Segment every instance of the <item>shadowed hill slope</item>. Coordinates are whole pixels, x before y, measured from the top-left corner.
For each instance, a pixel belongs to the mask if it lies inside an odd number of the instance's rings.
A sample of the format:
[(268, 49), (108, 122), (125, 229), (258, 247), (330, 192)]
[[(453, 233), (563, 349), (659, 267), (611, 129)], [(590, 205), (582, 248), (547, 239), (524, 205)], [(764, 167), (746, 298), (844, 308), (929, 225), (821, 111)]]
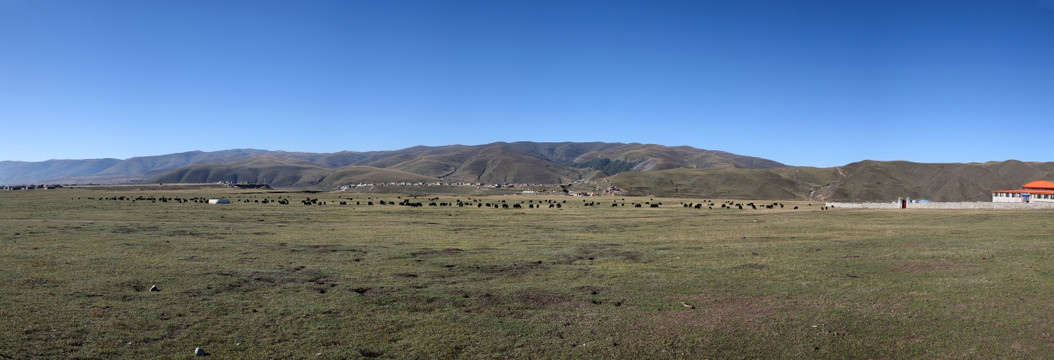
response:
[(267, 156), (262, 156), (248, 161), (222, 164), (198, 164), (185, 166), (155, 178), (153, 182), (170, 183), (202, 183), (228, 181), (267, 184), (273, 187), (315, 187), (330, 174), (332, 170), (303, 160), (275, 158)]
[(669, 147), (657, 145), (625, 144), (583, 154), (575, 159), (574, 163), (585, 163), (598, 159), (603, 159), (632, 165), (628, 170), (639, 171), (660, 170), (686, 168), (695, 169), (720, 168), (732, 168), (763, 169), (781, 167), (786, 166), (774, 161), (753, 157), (738, 155), (721, 151), (703, 150), (687, 147)]
[(262, 156), (244, 162), (220, 165), (208, 164), (186, 166), (157, 178), (155, 182), (174, 183), (202, 183), (228, 181), (267, 184), (273, 187), (306, 188), (320, 188), (327, 189), (351, 184), (393, 182), (422, 182), (435, 181), (435, 178), (396, 170), (361, 166), (347, 166), (334, 169), (321, 166), (305, 160)]
[(651, 171), (625, 172), (610, 178), (611, 184), (632, 194), (639, 195), (671, 196), (675, 197), (682, 196), (714, 198), (747, 199), (802, 199), (809, 190), (805, 186), (791, 179), (782, 176), (770, 170), (752, 169), (718, 169), (710, 170), (672, 169)]
[(900, 161), (883, 162), (875, 161), (864, 161), (833, 168), (789, 167), (769, 169), (749, 169), (671, 170), (625, 173), (609, 178), (612, 185), (635, 194), (649, 194), (665, 196), (696, 196), (720, 198), (724, 197), (762, 199), (807, 199), (837, 201), (895, 201), (899, 196), (938, 201), (989, 201), (993, 190), (1018, 188), (1029, 181), (1040, 179), (1054, 179), (1054, 163), (1031, 163), (1012, 160), (1003, 162), (959, 164), (929, 164)]

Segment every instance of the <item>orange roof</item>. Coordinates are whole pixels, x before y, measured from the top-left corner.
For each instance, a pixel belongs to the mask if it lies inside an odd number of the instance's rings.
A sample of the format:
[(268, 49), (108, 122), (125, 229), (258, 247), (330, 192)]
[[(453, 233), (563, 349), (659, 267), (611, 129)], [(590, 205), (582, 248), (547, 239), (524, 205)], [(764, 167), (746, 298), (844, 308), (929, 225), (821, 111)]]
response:
[(1038, 181), (1033, 181), (1026, 184), (1021, 187), (1024, 189), (1035, 189), (1050, 190), (1054, 190), (1054, 182), (1043, 180), (1036, 180)]

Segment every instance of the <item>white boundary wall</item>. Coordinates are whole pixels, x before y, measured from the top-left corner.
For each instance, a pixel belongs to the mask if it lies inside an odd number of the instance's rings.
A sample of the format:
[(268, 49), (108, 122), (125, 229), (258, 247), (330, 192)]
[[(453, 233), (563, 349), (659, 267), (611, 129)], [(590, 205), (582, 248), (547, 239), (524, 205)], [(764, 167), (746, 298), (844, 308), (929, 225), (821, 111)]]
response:
[[(1020, 193), (993, 193), (992, 201), (997, 202), (1022, 203), (1022, 197)], [(1030, 202), (1054, 202), (1054, 199), (1050, 198), (1048, 194), (1036, 194), (1031, 196)], [(1007, 195), (1005, 196), (998, 196), (1000, 195)]]
[[(1039, 209), (1054, 209), (1054, 203), (1047, 202), (1017, 203), (975, 202), (931, 202), (929, 203), (907, 203), (907, 209), (995, 209), (1016, 210)], [(900, 204), (895, 202), (881, 203), (857, 203), (827, 202), (826, 206), (836, 209), (900, 209)]]

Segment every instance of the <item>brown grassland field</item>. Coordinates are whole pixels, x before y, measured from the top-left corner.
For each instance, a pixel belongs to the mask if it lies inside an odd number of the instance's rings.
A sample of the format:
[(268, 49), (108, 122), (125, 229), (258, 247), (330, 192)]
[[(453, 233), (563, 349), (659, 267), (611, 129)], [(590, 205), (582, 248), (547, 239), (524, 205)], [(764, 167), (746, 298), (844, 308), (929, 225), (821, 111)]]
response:
[[(397, 358), (538, 359), (563, 358), (686, 359), (711, 358), (1044, 358), (1054, 354), (1054, 228), (1051, 211), (931, 210), (821, 210), (821, 204), (797, 200), (772, 209), (720, 209), (723, 200), (714, 200), (714, 209), (685, 208), (682, 203), (701, 203), (704, 199), (617, 197), (583, 198), (535, 196), (418, 196), (421, 207), (378, 204), (404, 201), (408, 196), (382, 194), (274, 192), (206, 189), (144, 190), (111, 188), (10, 191), (0, 193), (0, 359), (63, 358), (191, 358), (197, 346), (218, 358)], [(219, 206), (173, 199), (229, 198), (232, 203)], [(460, 199), (466, 206), (427, 206), (431, 202), (456, 203)], [(633, 207), (632, 203), (663, 203), (659, 208)], [(306, 198), (318, 199), (319, 205), (302, 205)], [(476, 205), (506, 203), (510, 209)]]

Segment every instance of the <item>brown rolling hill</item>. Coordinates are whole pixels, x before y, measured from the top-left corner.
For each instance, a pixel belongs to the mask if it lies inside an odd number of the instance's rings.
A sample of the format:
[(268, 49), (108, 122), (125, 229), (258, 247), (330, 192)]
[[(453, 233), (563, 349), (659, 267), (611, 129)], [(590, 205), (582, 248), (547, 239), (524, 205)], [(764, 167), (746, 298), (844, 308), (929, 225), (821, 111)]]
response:
[(396, 170), (362, 166), (348, 166), (332, 169), (305, 160), (262, 156), (248, 161), (225, 164), (206, 164), (185, 166), (154, 179), (155, 182), (170, 183), (202, 183), (228, 181), (233, 182), (245, 182), (259, 184), (267, 184), (273, 187), (291, 188), (332, 189), (344, 185), (367, 183), (396, 182), (420, 182), (437, 181), (434, 177), (425, 176)]
[[(793, 180), (782, 176), (770, 169), (714, 169), (708, 170), (686, 169), (626, 172), (621, 173), (606, 180), (612, 185), (633, 195), (643, 195), (737, 199), (798, 199), (805, 198), (804, 194), (808, 193), (808, 188)], [(600, 184), (608, 184), (605, 180)]]
[(151, 182), (168, 183), (202, 183), (228, 181), (233, 182), (244, 182), (260, 184), (267, 184), (273, 187), (315, 187), (330, 174), (333, 170), (303, 160), (265, 156), (260, 156), (246, 161), (218, 164), (196, 164), (181, 167), (156, 178)]
[(364, 182), (371, 178), (373, 182), (418, 181), (442, 181), (451, 183), (516, 184), (565, 184), (589, 178), (605, 177), (623, 172), (668, 168), (773, 168), (785, 165), (770, 160), (690, 147), (669, 147), (657, 145), (610, 143), (573, 143), (499, 142), (477, 146), (455, 145), (434, 147), (420, 146), (400, 150), (358, 153), (344, 152), (329, 154), (270, 152), (256, 156), (247, 161), (199, 163), (177, 168), (150, 179), (151, 182), (257, 181), (276, 187), (296, 187), (329, 188)]
[(899, 197), (937, 201), (987, 201), (991, 199), (991, 191), (999, 189), (1015, 189), (1032, 180), (1054, 180), (1054, 162), (1025, 162), (1010, 160), (1005, 162), (933, 164), (898, 161), (864, 161), (833, 168), (787, 167), (768, 169), (721, 169), (695, 170), (681, 169), (622, 173), (608, 179), (609, 183), (632, 194), (664, 196), (692, 196), (716, 198), (764, 199), (808, 199), (822, 201), (894, 201)]
[(676, 169), (693, 169), (730, 168), (763, 169), (781, 167), (785, 165), (769, 160), (718, 151), (697, 149), (685, 146), (671, 147), (656, 145), (625, 144), (587, 153), (575, 158), (574, 163), (586, 163), (597, 160), (613, 162), (628, 165), (630, 171), (642, 171)]

